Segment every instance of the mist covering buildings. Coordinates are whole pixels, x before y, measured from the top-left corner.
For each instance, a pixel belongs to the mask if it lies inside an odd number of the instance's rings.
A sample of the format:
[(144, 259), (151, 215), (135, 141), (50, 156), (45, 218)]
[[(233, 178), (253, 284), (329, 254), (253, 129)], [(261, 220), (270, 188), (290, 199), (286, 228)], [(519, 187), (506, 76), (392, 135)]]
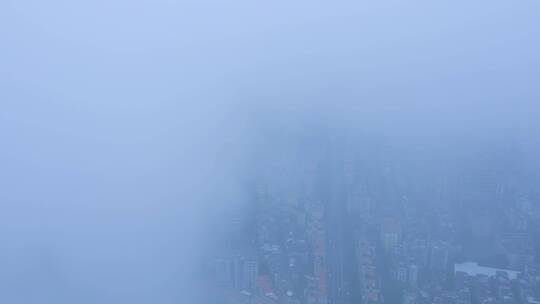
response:
[(335, 303), (537, 303), (540, 298), (540, 265), (539, 154), (540, 3), (536, 1), (379, 1), (297, 2), (201, 1), (58, 1), (6, 0), (0, 6), (0, 293), (0, 303), (285, 303), (312, 304)]

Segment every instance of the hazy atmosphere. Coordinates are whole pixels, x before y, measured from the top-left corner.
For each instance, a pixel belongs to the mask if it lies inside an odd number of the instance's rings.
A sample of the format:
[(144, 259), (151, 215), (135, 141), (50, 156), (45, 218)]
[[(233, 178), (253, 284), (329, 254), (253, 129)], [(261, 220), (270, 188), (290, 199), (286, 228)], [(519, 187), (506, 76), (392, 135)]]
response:
[(452, 304), (540, 304), (540, 1), (509, 1), (251, 1), (111, 0), (107, 1), (5, 0), (0, 1), (0, 303), (19, 304), (109, 303), (278, 304)]

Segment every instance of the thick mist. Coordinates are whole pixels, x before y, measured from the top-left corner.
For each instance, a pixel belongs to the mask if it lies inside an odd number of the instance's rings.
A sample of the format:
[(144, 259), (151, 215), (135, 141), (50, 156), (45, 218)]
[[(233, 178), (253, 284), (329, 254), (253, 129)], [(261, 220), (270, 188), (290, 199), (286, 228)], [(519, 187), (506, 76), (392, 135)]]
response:
[(442, 168), (456, 168), (456, 176), (467, 175), (472, 164), (489, 167), (501, 165), (502, 175), (512, 172), (531, 189), (538, 185), (540, 66), (540, 2), (536, 1), (336, 1), (256, 2), (242, 1), (63, 1), (3, 0), (0, 7), (0, 303), (201, 303), (213, 297), (201, 272), (205, 257), (219, 250), (228, 232), (229, 215), (250, 208), (245, 186), (258, 177), (283, 192), (294, 187), (310, 161), (358, 149), (363, 163), (384, 163), (384, 159), (401, 160), (406, 172), (403, 178), (423, 185)]

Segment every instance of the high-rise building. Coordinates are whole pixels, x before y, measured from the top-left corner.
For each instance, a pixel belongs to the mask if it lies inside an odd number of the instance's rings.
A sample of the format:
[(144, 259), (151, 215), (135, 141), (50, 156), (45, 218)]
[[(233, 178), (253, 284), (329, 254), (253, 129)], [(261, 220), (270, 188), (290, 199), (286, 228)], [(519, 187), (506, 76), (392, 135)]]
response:
[(384, 220), (382, 224), (381, 231), (381, 240), (385, 251), (388, 252), (398, 245), (400, 238), (401, 231), (400, 229), (399, 222), (394, 219), (388, 219)]
[(448, 248), (446, 244), (440, 243), (441, 244), (436, 244), (432, 246), (431, 250), (430, 261), (430, 267), (431, 271), (437, 274), (445, 274), (447, 269), (449, 252)]
[(224, 258), (217, 258), (214, 263), (214, 267), (215, 277), (217, 284), (221, 286), (232, 287), (234, 286), (231, 260)]
[(409, 286), (413, 287), (417, 287), (418, 283), (418, 272), (419, 270), (417, 265), (413, 264), (411, 265), (409, 265), (408, 270), (408, 279), (407, 279)]
[(252, 291), (255, 289), (257, 277), (258, 275), (258, 263), (256, 260), (252, 259), (247, 259), (243, 261), (243, 267), (242, 288), (245, 290)]

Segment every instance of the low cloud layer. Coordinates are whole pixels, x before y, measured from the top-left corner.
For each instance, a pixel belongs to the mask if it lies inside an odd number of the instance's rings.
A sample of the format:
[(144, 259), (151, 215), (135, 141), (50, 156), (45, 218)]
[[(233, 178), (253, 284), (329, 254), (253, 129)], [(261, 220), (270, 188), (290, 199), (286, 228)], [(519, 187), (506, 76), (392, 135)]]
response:
[(197, 303), (205, 298), (197, 273), (201, 258), (224, 236), (214, 229), (224, 225), (222, 213), (246, 205), (245, 182), (259, 173), (286, 184), (279, 172), (293, 172), (304, 157), (297, 151), (335, 140), (356, 145), (391, 146), (403, 157), (419, 151), (443, 159), (454, 152), (465, 154), (507, 145), (521, 149), (518, 155), (532, 161), (538, 148), (537, 124), (540, 70), (537, 1), (496, 1), (431, 3), (393, 1), (324, 3), (316, 1), (254, 3), (246, 1), (82, 1), (4, 1), (0, 10), (1, 63), (0, 90), (0, 223), (0, 269), (0, 303)]

